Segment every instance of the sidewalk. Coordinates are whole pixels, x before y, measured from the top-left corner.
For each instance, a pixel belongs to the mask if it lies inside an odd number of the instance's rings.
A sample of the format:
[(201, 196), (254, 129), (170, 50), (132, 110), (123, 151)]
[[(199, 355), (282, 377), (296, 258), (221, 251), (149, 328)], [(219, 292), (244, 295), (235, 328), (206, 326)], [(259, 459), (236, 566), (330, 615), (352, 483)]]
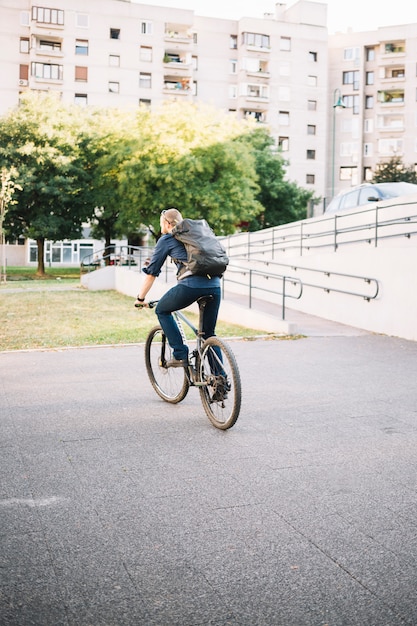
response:
[(180, 405), (167, 405), (150, 388), (145, 369), (143, 346), (112, 347), (6, 353), (0, 354), (0, 518), (0, 621), (3, 626), (325, 626), (414, 626), (417, 622), (416, 590), (417, 586), (417, 419), (417, 343), (385, 336), (332, 328), (308, 319), (309, 337), (295, 340), (264, 339), (230, 342), (240, 367), (244, 395), (240, 419), (232, 429), (222, 433), (209, 424), (194, 388)]

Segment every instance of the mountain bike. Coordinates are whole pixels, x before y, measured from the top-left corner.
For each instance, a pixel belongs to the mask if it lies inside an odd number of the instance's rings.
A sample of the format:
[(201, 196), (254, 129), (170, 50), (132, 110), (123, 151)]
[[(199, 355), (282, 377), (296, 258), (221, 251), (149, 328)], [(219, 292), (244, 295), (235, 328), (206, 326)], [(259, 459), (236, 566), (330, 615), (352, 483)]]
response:
[[(202, 404), (211, 423), (217, 428), (223, 430), (231, 428), (237, 421), (241, 406), (241, 378), (235, 357), (229, 346), (222, 340), (215, 336), (204, 339), (203, 320), (205, 305), (213, 296), (203, 296), (198, 299), (199, 315), (198, 329), (181, 311), (172, 312), (177, 323), (184, 341), (187, 342), (184, 327), (184, 323), (190, 328), (195, 336), (195, 347), (190, 346), (188, 364), (183, 367), (171, 367), (166, 364), (173, 357), (172, 352), (161, 326), (153, 327), (147, 337), (145, 345), (145, 362), (148, 375), (152, 386), (156, 392), (164, 401), (174, 404), (183, 400), (192, 386), (199, 389)], [(151, 301), (146, 305), (151, 308), (156, 307), (157, 301)]]

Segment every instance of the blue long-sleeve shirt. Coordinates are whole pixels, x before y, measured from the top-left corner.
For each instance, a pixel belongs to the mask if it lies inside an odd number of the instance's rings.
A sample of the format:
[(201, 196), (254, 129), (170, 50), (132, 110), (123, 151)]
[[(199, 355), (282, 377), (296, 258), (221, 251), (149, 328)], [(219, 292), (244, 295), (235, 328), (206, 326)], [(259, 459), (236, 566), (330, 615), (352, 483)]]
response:
[[(146, 274), (157, 277), (161, 272), (162, 267), (168, 256), (175, 260), (178, 271), (181, 266), (181, 261), (187, 262), (187, 253), (184, 244), (180, 242), (171, 234), (165, 234), (159, 238), (155, 248), (149, 265), (141, 269)], [(205, 276), (190, 275), (181, 279), (181, 283), (187, 286), (194, 287), (203, 287), (207, 286), (214, 287), (220, 286), (220, 277), (215, 277), (209, 278)]]

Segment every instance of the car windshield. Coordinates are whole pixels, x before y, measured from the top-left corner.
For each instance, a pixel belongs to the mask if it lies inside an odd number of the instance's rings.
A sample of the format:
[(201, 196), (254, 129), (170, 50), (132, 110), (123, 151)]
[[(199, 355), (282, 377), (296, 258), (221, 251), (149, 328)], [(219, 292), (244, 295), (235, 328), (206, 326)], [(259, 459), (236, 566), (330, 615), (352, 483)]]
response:
[(392, 198), (410, 194), (417, 193), (417, 185), (411, 183), (405, 182), (397, 182), (393, 183), (379, 183), (378, 186), (384, 198)]

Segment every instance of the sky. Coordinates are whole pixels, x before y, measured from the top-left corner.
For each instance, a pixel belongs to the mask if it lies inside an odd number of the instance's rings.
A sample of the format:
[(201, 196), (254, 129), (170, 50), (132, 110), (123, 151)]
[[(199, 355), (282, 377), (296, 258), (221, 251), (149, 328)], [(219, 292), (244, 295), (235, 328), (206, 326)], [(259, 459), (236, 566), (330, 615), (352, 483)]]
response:
[[(327, 20), (329, 35), (338, 31), (346, 32), (348, 28), (358, 31), (376, 30), (379, 26), (391, 26), (410, 23), (417, 23), (417, 5), (411, 0), (354, 0), (320, 0), (328, 6)], [(275, 5), (275, 0), (143, 0), (142, 4), (188, 9), (193, 10), (198, 16), (215, 17), (227, 19), (238, 19), (242, 17), (263, 17), (263, 13), (274, 13)], [(296, 0), (286, 0), (287, 7), (294, 5)]]

